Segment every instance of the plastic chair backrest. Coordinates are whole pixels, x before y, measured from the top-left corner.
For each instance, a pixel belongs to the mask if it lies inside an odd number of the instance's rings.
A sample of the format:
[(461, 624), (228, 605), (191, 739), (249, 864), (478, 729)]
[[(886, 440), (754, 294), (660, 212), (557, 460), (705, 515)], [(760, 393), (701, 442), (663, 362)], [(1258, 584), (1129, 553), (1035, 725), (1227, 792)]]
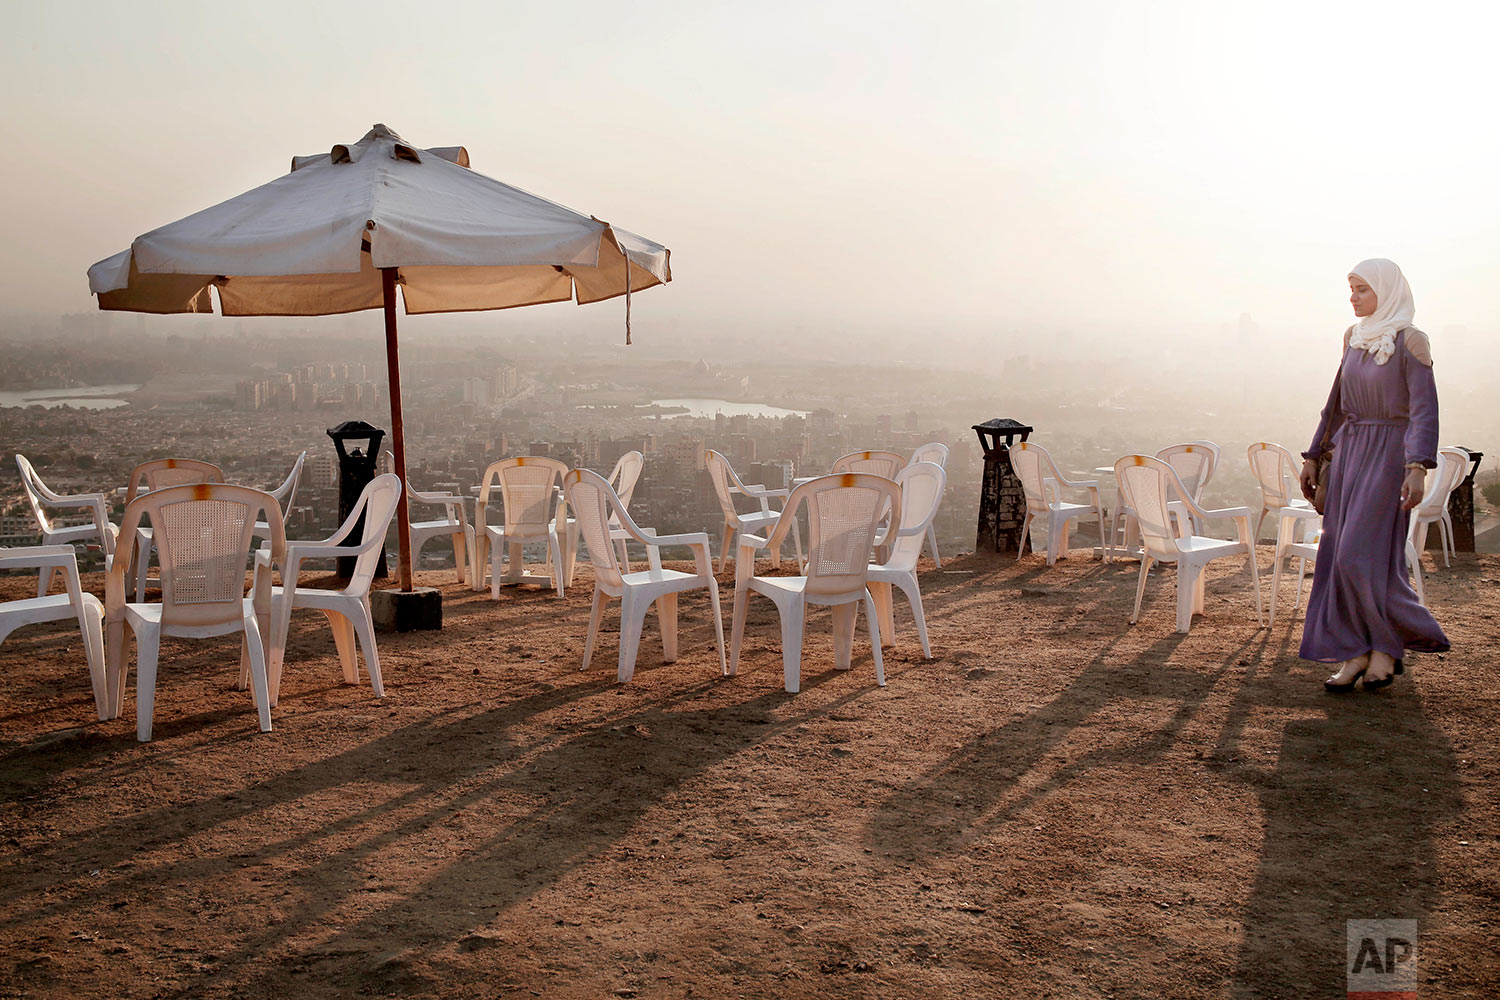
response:
[(900, 455), (890, 451), (859, 451), (842, 456), (833, 463), (831, 473), (837, 475), (847, 473), (870, 474), (894, 480), (896, 474), (906, 463)]
[(1212, 478), (1218, 463), (1220, 451), (1215, 443), (1204, 441), (1195, 441), (1168, 446), (1158, 451), (1156, 457), (1170, 465), (1177, 474), (1183, 485), (1195, 501), (1201, 500), (1202, 491)]
[(621, 456), (608, 477), (608, 482), (623, 506), (628, 508), (634, 490), (643, 470), (644, 460), (643, 454), (639, 451), (632, 450)]
[(1055, 464), (1045, 448), (1032, 442), (1021, 442), (1011, 446), (1008, 450), (1010, 464), (1022, 485), (1028, 507), (1034, 513), (1046, 511), (1050, 504), (1050, 491), (1044, 482), (1049, 477), (1055, 480), (1057, 473)]
[(738, 522), (738, 515), (731, 494), (731, 489), (743, 489), (743, 484), (726, 458), (715, 450), (707, 449), (705, 453), (705, 464), (721, 508), (726, 518)]
[(523, 456), (500, 460), (485, 470), (477, 505), (476, 521), (483, 527), (485, 510), (491, 495), (492, 484), (498, 483), (504, 510), (504, 524), (508, 534), (524, 535), (545, 533), (546, 525), (555, 517), (554, 496), (569, 468), (564, 462), (544, 457)]
[(1470, 459), (1468, 453), (1456, 448), (1440, 448), (1437, 455), (1438, 465), (1415, 513), (1428, 518), (1440, 517), (1447, 504), (1450, 495), (1463, 479)]
[(289, 474), (280, 486), (270, 491), (284, 511), (290, 509), (294, 499), (306, 458), (308, 452), (304, 450), (299, 453)]
[(1186, 492), (1186, 488), (1171, 465), (1160, 459), (1142, 455), (1126, 455), (1115, 463), (1116, 478), (1127, 504), (1134, 512), (1140, 529), (1143, 545), (1148, 555), (1155, 559), (1175, 560), (1181, 552), (1173, 526), (1169, 503)]
[(44, 502), (58, 496), (43, 483), (28, 459), (18, 453), (15, 457), (25, 493), (41, 532), (45, 535), (53, 530), (53, 526), (45, 511)]
[(920, 462), (930, 462), (945, 470), (949, 455), (949, 449), (946, 445), (939, 442), (930, 442), (919, 447), (915, 450), (907, 463), (908, 468)]
[(271, 528), (272, 558), (278, 563), (284, 558), (286, 544), (283, 520), (279, 506), (269, 492), (216, 482), (164, 487), (139, 496), (127, 506), (122, 522), (121, 536), (128, 537), (146, 516), (151, 522), (161, 573), (163, 623), (189, 625), (220, 624), (242, 618), (247, 566), (256, 520), (263, 517)]
[(925, 541), (927, 530), (940, 507), (946, 480), (945, 470), (939, 465), (929, 462), (917, 462), (901, 470), (894, 479), (901, 488), (901, 533), (892, 544), (890, 557), (884, 565), (905, 569), (915, 568)]
[(127, 505), (136, 499), (142, 485), (149, 491), (182, 485), (202, 483), (225, 483), (224, 473), (219, 467), (206, 461), (168, 458), (149, 461), (138, 465), (132, 470), (128, 483), (126, 499)]
[(356, 557), (349, 584), (342, 593), (362, 597), (370, 590), (379, 559), (383, 551), (386, 534), (396, 511), (402, 487), (401, 480), (394, 473), (383, 473), (367, 484), (340, 530), (350, 529), (361, 516), (365, 517), (362, 536), (358, 539), (346, 538), (339, 544), (345, 546), (360, 546), (364, 549)]
[(1295, 460), (1286, 448), (1270, 442), (1257, 442), (1250, 445), (1247, 451), (1248, 461), (1261, 492), (1263, 505), (1269, 508), (1279, 508), (1289, 506), (1292, 496), (1292, 484), (1296, 482), (1297, 472)]
[(622, 586), (622, 574), (610, 536), (611, 521), (624, 506), (606, 479), (589, 470), (574, 469), (564, 477), (564, 489), (569, 508), (573, 513), (595, 571), (596, 580), (615, 587)]
[(816, 478), (797, 487), (788, 498), (786, 511), (773, 534), (773, 546), (797, 520), (799, 506), (807, 507), (809, 540), (806, 594), (843, 594), (863, 587), (867, 579), (870, 559), (881, 521), (887, 508), (891, 511), (893, 522), (898, 523), (901, 515), (901, 489), (892, 479), (871, 474), (846, 473)]

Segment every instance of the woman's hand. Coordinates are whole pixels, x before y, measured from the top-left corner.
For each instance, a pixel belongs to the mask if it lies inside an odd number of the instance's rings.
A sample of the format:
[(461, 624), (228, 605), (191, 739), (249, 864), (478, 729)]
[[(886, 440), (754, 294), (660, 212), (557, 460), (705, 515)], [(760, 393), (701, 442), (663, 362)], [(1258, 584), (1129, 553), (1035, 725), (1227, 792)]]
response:
[(1425, 492), (1426, 469), (1418, 468), (1408, 468), (1402, 486), (1401, 497), (1402, 509), (1408, 511), (1415, 508), (1420, 502)]
[(1316, 481), (1318, 465), (1317, 461), (1313, 459), (1305, 459), (1299, 479), (1300, 487), (1305, 498), (1310, 501), (1314, 499), (1316, 491)]

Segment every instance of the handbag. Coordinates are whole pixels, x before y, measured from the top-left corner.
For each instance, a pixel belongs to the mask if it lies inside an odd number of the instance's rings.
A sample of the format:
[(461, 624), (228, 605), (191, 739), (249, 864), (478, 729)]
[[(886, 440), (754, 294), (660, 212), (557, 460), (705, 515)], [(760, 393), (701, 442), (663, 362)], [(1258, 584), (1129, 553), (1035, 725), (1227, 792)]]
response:
[(1310, 499), (1316, 512), (1320, 515), (1324, 515), (1327, 501), (1331, 468), (1333, 458), (1335, 433), (1342, 421), (1341, 390), (1342, 363), (1335, 379), (1333, 395), (1334, 405), (1319, 445), (1314, 494)]

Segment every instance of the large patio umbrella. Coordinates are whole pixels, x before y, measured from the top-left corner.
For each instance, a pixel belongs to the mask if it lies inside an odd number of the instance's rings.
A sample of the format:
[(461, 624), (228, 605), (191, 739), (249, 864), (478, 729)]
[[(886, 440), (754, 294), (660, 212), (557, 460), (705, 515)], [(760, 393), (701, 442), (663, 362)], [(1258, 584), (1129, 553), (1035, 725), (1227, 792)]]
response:
[[(213, 312), (209, 288), (216, 289), (222, 316), (311, 316), (384, 309), (394, 455), (397, 475), (406, 477), (396, 318), (396, 287), (401, 285), (406, 314), (500, 309), (573, 299), (580, 304), (626, 295), (626, 341), (629, 342), (629, 293), (670, 281), (670, 253), (665, 247), (473, 171), (464, 147), (416, 148), (379, 123), (355, 145), (334, 145), (329, 153), (294, 157), (288, 174), (231, 199), (138, 237), (130, 248), (92, 266), (87, 274), (100, 309), (164, 314)], [(404, 490), (398, 516), (400, 587), (412, 590), (409, 520)]]

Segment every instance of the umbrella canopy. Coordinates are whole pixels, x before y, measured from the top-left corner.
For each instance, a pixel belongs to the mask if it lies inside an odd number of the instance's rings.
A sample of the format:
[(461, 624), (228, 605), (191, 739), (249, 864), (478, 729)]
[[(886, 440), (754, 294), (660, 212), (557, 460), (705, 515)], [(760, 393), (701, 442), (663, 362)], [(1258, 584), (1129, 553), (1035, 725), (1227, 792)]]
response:
[(334, 145), (329, 153), (294, 157), (290, 173), (238, 196), (138, 237), (129, 248), (89, 268), (89, 282), (101, 309), (157, 313), (212, 313), (209, 289), (216, 287), (223, 316), (322, 315), (383, 308), (381, 268), (396, 267), (407, 314), (499, 309), (573, 299), (583, 305), (670, 281), (670, 252), (663, 246), (471, 170), (464, 147), (416, 149), (384, 125), (377, 125), (355, 145)]
[[(100, 309), (164, 314), (213, 312), (210, 289), (216, 289), (223, 316), (309, 316), (382, 308), (385, 314), (396, 472), (406, 480), (396, 333), (395, 287), (400, 286), (407, 314), (486, 310), (572, 300), (582, 305), (625, 294), (628, 344), (630, 293), (670, 281), (670, 252), (664, 246), (473, 171), (464, 147), (419, 149), (379, 123), (357, 143), (336, 145), (326, 154), (293, 157), (289, 174), (137, 238), (130, 248), (93, 265), (87, 275)], [(403, 490), (398, 521), (401, 588), (412, 589), (406, 498)]]

